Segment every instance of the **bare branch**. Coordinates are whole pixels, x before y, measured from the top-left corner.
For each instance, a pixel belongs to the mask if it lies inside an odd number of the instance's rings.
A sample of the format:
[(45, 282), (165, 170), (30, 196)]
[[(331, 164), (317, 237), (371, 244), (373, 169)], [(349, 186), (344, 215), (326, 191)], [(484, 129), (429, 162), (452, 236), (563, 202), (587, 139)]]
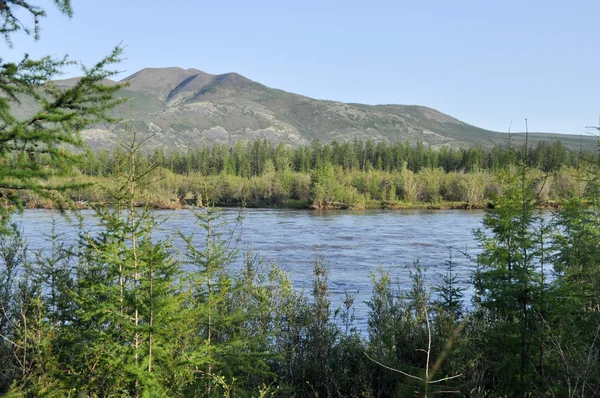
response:
[(430, 381), (427, 383), (432, 384), (433, 384), (441, 382), (446, 381), (457, 378), (462, 376), (463, 375), (462, 373), (457, 375), (445, 377), (441, 379)]
[(382, 367), (391, 371), (402, 374), (402, 375), (424, 382), (425, 380), (416, 376), (411, 375), (402, 371), (385, 365), (380, 362), (379, 362), (372, 358), (365, 352), (364, 351), (364, 355), (370, 360)]
[(23, 349), (26, 348), (22, 346), (15, 342), (11, 340), (7, 337), (4, 335), (0, 333), (0, 338), (19, 348)]

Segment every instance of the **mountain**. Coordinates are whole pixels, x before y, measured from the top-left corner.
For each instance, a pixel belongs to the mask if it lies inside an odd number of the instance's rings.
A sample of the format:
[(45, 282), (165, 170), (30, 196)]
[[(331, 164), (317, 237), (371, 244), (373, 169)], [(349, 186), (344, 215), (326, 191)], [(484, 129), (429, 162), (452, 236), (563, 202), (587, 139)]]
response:
[[(118, 135), (133, 128), (142, 136), (151, 136), (149, 142), (150, 148), (160, 146), (167, 150), (182, 150), (216, 142), (232, 145), (239, 140), (265, 139), (294, 146), (306, 145), (315, 139), (325, 142), (372, 138), (377, 141), (420, 141), (433, 146), (468, 146), (476, 144), (489, 145), (505, 141), (508, 135), (475, 127), (431, 108), (409, 105), (367, 105), (318, 100), (268, 87), (235, 73), (215, 75), (196, 70), (172, 67), (143, 69), (120, 81), (128, 85), (118, 94), (131, 99), (114, 112), (124, 121), (117, 125), (98, 125), (84, 131), (83, 136), (92, 147), (99, 148), (113, 145)], [(532, 142), (539, 139), (560, 139), (571, 147), (579, 146), (579, 136), (530, 134)], [(70, 79), (55, 82), (66, 87), (77, 80)], [(585, 137), (586, 145), (594, 140), (590, 137)]]

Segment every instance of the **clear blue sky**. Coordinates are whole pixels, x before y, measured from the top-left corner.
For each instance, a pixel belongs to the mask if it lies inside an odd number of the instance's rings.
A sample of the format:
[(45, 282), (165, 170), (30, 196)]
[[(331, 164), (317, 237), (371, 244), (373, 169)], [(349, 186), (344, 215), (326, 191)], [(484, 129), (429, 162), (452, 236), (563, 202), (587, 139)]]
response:
[(497, 131), (507, 131), (512, 120), (513, 131), (524, 131), (524, 119), (528, 117), (530, 130), (584, 134), (586, 125), (597, 125), (600, 112), (600, 1), (491, 1), (486, 0), (466, 1), (336, 1), (205, 1), (73, 0), (74, 16), (71, 20), (56, 13), (50, 0), (31, 0), (48, 9), (49, 15), (41, 24), (41, 38), (37, 43), (22, 35), (15, 36), (12, 51), (2, 41), (0, 53), (5, 60), (16, 60), (26, 51), (32, 56), (69, 54), (72, 59), (91, 65), (122, 41), (126, 48), (126, 58), (119, 67), (122, 78), (145, 67), (175, 66), (198, 69), (214, 74), (236, 72), (263, 84), (315, 98), (372, 104), (416, 104), (432, 107), (473, 125)]

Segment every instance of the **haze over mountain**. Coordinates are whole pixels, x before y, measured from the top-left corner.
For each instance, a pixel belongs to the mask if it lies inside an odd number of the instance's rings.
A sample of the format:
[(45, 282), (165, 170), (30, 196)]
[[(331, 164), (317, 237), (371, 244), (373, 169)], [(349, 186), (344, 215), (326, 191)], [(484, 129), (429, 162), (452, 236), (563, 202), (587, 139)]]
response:
[[(116, 110), (116, 115), (124, 119), (120, 124), (96, 126), (81, 133), (93, 148), (111, 147), (120, 133), (132, 128), (144, 137), (150, 135), (149, 148), (160, 146), (167, 150), (183, 150), (217, 142), (232, 145), (239, 140), (247, 141), (261, 138), (294, 146), (306, 145), (315, 139), (325, 142), (370, 138), (377, 141), (421, 141), (432, 146), (452, 146), (489, 145), (505, 141), (508, 135), (472, 126), (431, 108), (411, 105), (365, 105), (313, 99), (262, 85), (236, 73), (213, 75), (199, 70), (172, 67), (143, 69), (122, 80), (129, 85), (120, 91), (120, 95), (132, 99)], [(545, 134), (530, 134), (532, 142), (541, 139), (552, 140), (559, 139), (572, 148), (580, 146), (580, 136)], [(73, 85), (74, 79), (55, 82), (60, 85)], [(585, 146), (594, 142), (592, 137), (583, 137)]]

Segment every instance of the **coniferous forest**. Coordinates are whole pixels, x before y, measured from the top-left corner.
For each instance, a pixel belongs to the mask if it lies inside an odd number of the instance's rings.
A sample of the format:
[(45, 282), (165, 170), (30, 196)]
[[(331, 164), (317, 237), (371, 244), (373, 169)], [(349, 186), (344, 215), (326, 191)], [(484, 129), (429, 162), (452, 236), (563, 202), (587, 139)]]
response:
[[(292, 148), (262, 140), (239, 143), (229, 148), (224, 144), (183, 152), (165, 153), (161, 150), (147, 152), (143, 160), (145, 165), (155, 167), (155, 194), (147, 199), (152, 207), (178, 208), (187, 204), (215, 204), (224, 206), (314, 208), (318, 209), (335, 208), (403, 208), (428, 206), (435, 208), (486, 208), (491, 197), (503, 191), (496, 177), (517, 165), (517, 159), (524, 157), (524, 146), (514, 147), (508, 135), (506, 145), (489, 148), (431, 148), (422, 144), (373, 142), (372, 140), (322, 144), (316, 141), (309, 147)], [(595, 153), (588, 150), (580, 153), (566, 150), (558, 140), (552, 144), (541, 141), (527, 151), (528, 172), (538, 180), (538, 196), (542, 204), (549, 206), (584, 189), (578, 181), (589, 177), (585, 165), (593, 161)], [(116, 150), (92, 153), (80, 170), (80, 178), (97, 182), (97, 188), (80, 191), (73, 196), (83, 204), (111, 201), (98, 187), (107, 183), (119, 168), (119, 156)], [(34, 199), (29, 206), (33, 207), (41, 203)]]
[[(7, 396), (138, 397), (389, 397), (446, 395), (587, 397), (600, 395), (600, 202), (598, 158), (569, 153), (558, 144), (487, 149), (437, 150), (401, 143), (346, 142), (292, 149), (257, 141), (228, 148), (219, 146), (183, 154), (145, 153), (133, 129), (113, 152), (88, 154), (76, 133), (88, 124), (110, 121), (118, 86), (102, 86), (122, 51), (119, 47), (96, 65), (84, 70), (85, 76), (71, 88), (57, 88), (50, 81), (70, 61), (50, 58), (0, 64), (0, 184), (2, 228), (0, 232), (0, 393)], [(210, 204), (252, 201), (252, 189), (273, 193), (279, 183), (286, 200), (299, 200), (316, 207), (368, 205), (372, 202), (486, 202), (482, 228), (475, 232), (480, 251), (472, 259), (472, 300), (466, 304), (450, 257), (442, 284), (430, 289), (416, 258), (409, 289), (400, 289), (389, 272), (373, 274), (366, 333), (358, 333), (354, 320), (354, 297), (348, 293), (338, 309), (329, 298), (327, 264), (315, 258), (312, 290), (295, 291), (288, 276), (275, 264), (266, 264), (251, 254), (231, 251), (233, 235)], [(102, 200), (93, 200), (98, 227), (92, 233), (82, 228), (75, 238), (52, 234), (50, 251), (36, 255), (27, 247), (27, 238), (10, 220), (30, 194), (63, 209), (74, 208), (79, 197), (94, 191), (81, 176), (111, 177), (103, 183)], [(171, 182), (182, 203), (192, 197), (195, 202), (194, 221), (203, 233), (160, 240), (153, 235), (157, 223), (149, 206), (150, 193)], [(12, 33), (26, 28), (16, 16), (27, 11), (34, 20), (30, 33), (36, 36), (40, 11), (24, 1), (0, 1), (1, 31), (8, 43)], [(13, 111), (16, 102), (35, 101), (40, 109), (33, 114), (17, 117)], [(244, 195), (229, 197), (217, 180), (230, 181), (229, 189), (247, 189)], [(550, 200), (556, 203), (550, 217), (541, 217), (539, 209)], [(70, 1), (55, 1), (64, 14), (71, 13)], [(171, 246), (175, 239), (185, 242), (185, 250), (176, 253)], [(256, 196), (255, 206), (273, 196)], [(468, 192), (472, 197), (443, 196)]]

